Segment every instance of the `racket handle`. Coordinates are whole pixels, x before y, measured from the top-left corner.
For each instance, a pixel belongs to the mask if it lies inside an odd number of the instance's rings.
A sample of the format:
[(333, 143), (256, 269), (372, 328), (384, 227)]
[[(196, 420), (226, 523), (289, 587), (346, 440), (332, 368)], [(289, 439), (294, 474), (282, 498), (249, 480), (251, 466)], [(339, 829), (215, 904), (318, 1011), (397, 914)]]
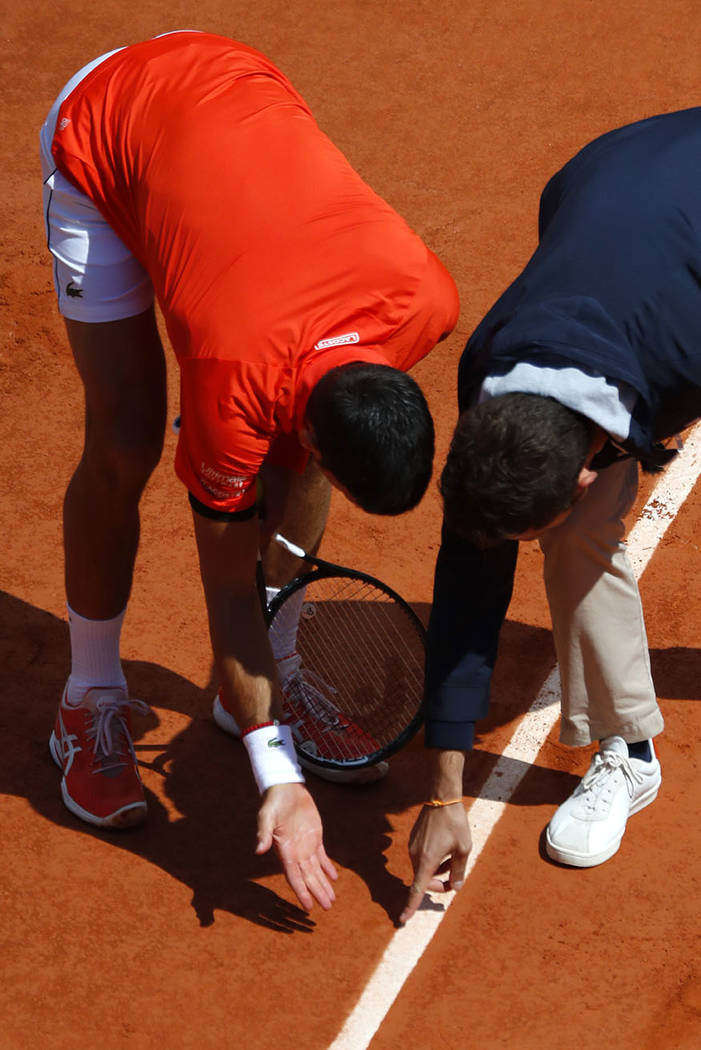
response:
[(257, 558), (256, 569), (256, 585), (264, 616), (267, 612), (268, 604), (267, 600), (266, 587), (261, 554), (259, 553)]
[(301, 559), (305, 559), (307, 556), (305, 551), (301, 548), (288, 540), (279, 533), (275, 533), (273, 538), (291, 554)]

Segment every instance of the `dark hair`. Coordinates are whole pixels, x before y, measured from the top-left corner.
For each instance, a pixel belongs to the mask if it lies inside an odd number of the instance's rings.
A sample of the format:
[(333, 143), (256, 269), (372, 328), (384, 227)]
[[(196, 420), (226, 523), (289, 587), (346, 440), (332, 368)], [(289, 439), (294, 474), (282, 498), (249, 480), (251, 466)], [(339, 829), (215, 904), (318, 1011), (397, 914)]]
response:
[(425, 492), (431, 476), (434, 450), (434, 433), (433, 422), (423, 393), (411, 376), (388, 366), (353, 361), (332, 369), (317, 382), (308, 401), (306, 417), (312, 427), (322, 466), (342, 484), (356, 503), (369, 513), (395, 515), (415, 507)]
[(532, 394), (512, 393), (493, 398), (466, 410), (460, 415), (440, 482), (447, 527), (482, 547), (529, 530), (543, 528), (573, 503), (577, 489), (578, 476), (590, 450), (594, 425), (586, 418), (551, 398)]

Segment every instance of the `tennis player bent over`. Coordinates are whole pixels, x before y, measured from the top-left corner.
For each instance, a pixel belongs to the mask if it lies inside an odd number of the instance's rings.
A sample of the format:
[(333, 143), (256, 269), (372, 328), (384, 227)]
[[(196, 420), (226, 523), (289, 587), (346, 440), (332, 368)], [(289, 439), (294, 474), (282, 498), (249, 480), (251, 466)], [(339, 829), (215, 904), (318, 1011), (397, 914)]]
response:
[[(119, 641), (138, 543), (140, 496), (161, 454), (166, 414), (165, 360), (152, 308), (156, 294), (181, 371), (181, 424), (175, 469), (189, 491), (216, 666), (221, 684), (216, 721), (244, 738), (261, 796), (257, 852), (275, 847), (301, 905), (332, 905), (335, 870), (324, 850), (319, 814), (303, 782), (289, 727), (278, 724), (281, 709), (276, 657), (268, 641), (254, 581), (260, 538), (292, 520), (294, 540), (312, 551), (321, 539), (332, 482), (370, 513), (399, 514), (420, 501), (431, 475), (434, 428), (420, 389), (405, 373), (455, 326), (458, 308), (456, 288), (446, 270), (399, 216), (364, 183), (316, 124), (306, 104), (281, 72), (256, 50), (222, 37), (185, 30), (109, 53), (79, 72), (60, 94), (41, 133), (47, 231), (59, 303), (86, 396), (85, 449), (66, 493), (64, 515), (66, 574), (72, 663), (51, 739), (52, 754), (63, 770), (62, 799), (74, 814), (99, 827), (123, 827), (142, 821), (147, 809), (128, 728), (132, 708), (119, 657)], [(256, 503), (256, 478), (264, 475), (267, 514), (262, 530)], [(271, 563), (267, 576), (291, 574), (289, 565)]]

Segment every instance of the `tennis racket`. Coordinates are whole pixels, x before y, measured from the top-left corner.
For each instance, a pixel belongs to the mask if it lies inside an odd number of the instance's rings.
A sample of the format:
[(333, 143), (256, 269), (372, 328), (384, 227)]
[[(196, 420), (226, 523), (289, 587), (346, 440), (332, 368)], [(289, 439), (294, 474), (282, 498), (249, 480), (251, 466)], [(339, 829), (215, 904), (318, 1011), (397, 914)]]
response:
[(313, 557), (277, 533), (274, 539), (309, 567), (281, 589), (265, 611), (270, 634), (296, 637), (293, 655), (279, 661), (285, 721), (291, 726), (300, 761), (310, 769), (348, 771), (377, 764), (407, 744), (423, 722), (425, 628), (410, 606), (390, 587), (370, 575)]

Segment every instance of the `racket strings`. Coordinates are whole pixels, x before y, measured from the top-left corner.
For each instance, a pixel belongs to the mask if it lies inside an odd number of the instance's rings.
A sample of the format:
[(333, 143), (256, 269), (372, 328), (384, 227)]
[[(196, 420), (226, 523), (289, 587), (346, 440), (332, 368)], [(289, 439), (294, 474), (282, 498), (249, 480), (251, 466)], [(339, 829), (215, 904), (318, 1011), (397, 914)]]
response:
[[(288, 717), (301, 731), (305, 707), (309, 734), (314, 737), (307, 748), (321, 758), (346, 763), (358, 762), (388, 746), (416, 720), (423, 694), (424, 643), (422, 633), (410, 611), (401, 603), (376, 586), (361, 579), (337, 576), (308, 581), (297, 633), (297, 650), (301, 658), (300, 680), (295, 697), (287, 697)], [(272, 630), (279, 614), (284, 615), (285, 601), (273, 621)], [(334, 711), (335, 725), (328, 720), (329, 710)]]
[[(421, 659), (417, 659), (417, 631), (404, 609), (382, 591), (364, 582), (351, 580), (346, 586), (333, 591), (328, 600), (338, 604), (324, 607), (324, 621), (317, 625), (319, 644), (323, 641), (327, 659), (334, 669), (334, 680), (341, 680), (347, 685), (352, 684), (355, 667), (348, 664), (346, 650), (338, 648), (338, 632), (343, 631), (346, 638), (346, 646), (354, 650), (365, 669), (363, 683), (366, 689), (372, 674), (394, 672), (384, 684), (385, 689), (398, 689), (399, 685), (407, 686), (404, 678), (399, 682), (396, 672), (401, 669), (408, 677), (411, 692), (423, 688), (423, 651), (418, 651)], [(380, 683), (376, 680), (375, 687), (380, 692)], [(405, 707), (414, 709), (410, 702)], [(364, 702), (360, 709), (368, 707)], [(341, 602), (352, 603), (345, 606)], [(318, 650), (315, 644), (315, 657)]]
[(327, 693), (336, 694), (336, 689), (312, 670), (302, 667), (301, 663), (298, 667), (285, 677), (281, 683), (284, 696), (289, 699), (296, 693), (303, 702), (311, 715), (327, 726), (334, 728), (338, 728), (342, 725), (339, 710), (329, 698)]

